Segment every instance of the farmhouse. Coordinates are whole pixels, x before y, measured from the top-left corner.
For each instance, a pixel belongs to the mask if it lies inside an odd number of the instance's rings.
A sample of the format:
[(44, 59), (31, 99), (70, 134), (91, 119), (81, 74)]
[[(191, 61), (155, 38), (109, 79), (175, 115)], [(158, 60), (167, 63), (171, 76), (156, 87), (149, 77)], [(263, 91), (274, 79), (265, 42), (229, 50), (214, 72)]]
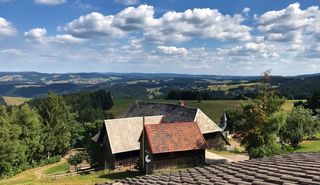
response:
[(147, 103), (138, 101), (125, 112), (119, 116), (121, 118), (143, 116), (163, 115), (163, 119), (162, 119), (161, 123), (171, 123), (192, 122), (196, 122), (202, 134), (206, 141), (208, 148), (214, 148), (222, 145), (229, 144), (225, 137), (223, 136), (222, 129), (198, 108), (187, 107), (182, 103), (179, 105), (175, 104), (163, 103)]
[(140, 168), (141, 172), (147, 174), (151, 174), (155, 170), (166, 168), (175, 167), (187, 167), (201, 165), (205, 164), (205, 153), (206, 143), (201, 133), (197, 124), (193, 122), (189, 123), (161, 124), (150, 124), (144, 126), (144, 131), (140, 140), (141, 147), (140, 160)]
[[(95, 141), (103, 147), (102, 158), (100, 162), (103, 162), (106, 169), (125, 168), (133, 168), (139, 158), (140, 150), (139, 138), (142, 132), (143, 128), (143, 123), (148, 124), (157, 124), (161, 122), (163, 116), (148, 116), (144, 118), (142, 117), (136, 117), (115, 119), (105, 120), (102, 128), (99, 133), (95, 137)], [(142, 120), (145, 119), (145, 121)]]

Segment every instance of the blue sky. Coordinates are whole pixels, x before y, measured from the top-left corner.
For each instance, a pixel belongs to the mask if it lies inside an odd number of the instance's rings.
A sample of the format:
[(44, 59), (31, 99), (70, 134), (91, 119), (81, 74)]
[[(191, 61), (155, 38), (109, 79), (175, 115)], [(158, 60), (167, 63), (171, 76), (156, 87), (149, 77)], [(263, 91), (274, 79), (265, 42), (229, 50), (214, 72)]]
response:
[(278, 0), (253, 1), (249, 0), (190, 0), (186, 1), (180, 0), (147, 1), (139, 0), (0, 0), (0, 71), (13, 71), (64, 72), (139, 72), (156, 73), (160, 72), (173, 73), (231, 75), (258, 75), (266, 69), (272, 69), (272, 74), (281, 75), (291, 75), (315, 73), (320, 72), (320, 19), (319, 0), (298, 1)]

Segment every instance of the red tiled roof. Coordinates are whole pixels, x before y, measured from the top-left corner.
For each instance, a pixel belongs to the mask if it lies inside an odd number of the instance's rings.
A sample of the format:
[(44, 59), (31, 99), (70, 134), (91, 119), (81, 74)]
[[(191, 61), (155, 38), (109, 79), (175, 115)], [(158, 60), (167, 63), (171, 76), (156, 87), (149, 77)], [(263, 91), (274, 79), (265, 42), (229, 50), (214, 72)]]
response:
[(183, 151), (202, 149), (206, 149), (206, 143), (204, 138), (199, 129), (197, 124), (194, 122), (186, 122), (182, 123), (178, 123), (158, 124), (144, 125), (148, 141), (151, 149), (151, 153), (155, 154), (160, 153)]

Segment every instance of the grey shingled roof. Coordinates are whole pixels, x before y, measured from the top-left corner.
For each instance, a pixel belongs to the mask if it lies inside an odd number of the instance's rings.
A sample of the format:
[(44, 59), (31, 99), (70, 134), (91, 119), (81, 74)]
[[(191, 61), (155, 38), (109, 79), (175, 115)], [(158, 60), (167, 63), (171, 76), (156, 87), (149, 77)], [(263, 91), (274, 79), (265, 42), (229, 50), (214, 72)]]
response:
[[(139, 138), (141, 134), (143, 127), (143, 117), (132, 117), (130, 118), (113, 119), (105, 120), (104, 122), (110, 145), (112, 154), (120, 153), (125, 152), (131, 151), (138, 150), (140, 149)], [(163, 116), (162, 115), (158, 116), (146, 116), (145, 119), (145, 124), (158, 124), (160, 123)]]
[(197, 122), (198, 125), (202, 134), (217, 132), (222, 132), (221, 128), (217, 125), (207, 116), (199, 109), (190, 107), (167, 103), (149, 103), (138, 101), (125, 112), (118, 117), (121, 118), (143, 116), (163, 115), (162, 123), (168, 123), (191, 122)]
[(320, 152), (316, 153), (299, 153), (273, 157), (249, 160), (240, 162), (229, 163), (225, 163), (193, 168), (176, 172), (166, 173), (159, 175), (154, 175), (140, 176), (133, 178), (128, 178), (116, 181), (114, 184), (135, 184), (139, 185), (146, 184), (160, 184), (167, 185), (190, 184), (217, 184), (222, 185), (226, 184), (239, 185), (251, 185), (289, 185), (293, 184), (312, 185), (320, 185)]
[(198, 109), (189, 107), (176, 105), (177, 104), (161, 103), (149, 103), (138, 101), (125, 112), (121, 115), (118, 117), (122, 118), (131, 117), (143, 116), (164, 115), (162, 122), (164, 123), (185, 122), (193, 122), (197, 112), (197, 110)]

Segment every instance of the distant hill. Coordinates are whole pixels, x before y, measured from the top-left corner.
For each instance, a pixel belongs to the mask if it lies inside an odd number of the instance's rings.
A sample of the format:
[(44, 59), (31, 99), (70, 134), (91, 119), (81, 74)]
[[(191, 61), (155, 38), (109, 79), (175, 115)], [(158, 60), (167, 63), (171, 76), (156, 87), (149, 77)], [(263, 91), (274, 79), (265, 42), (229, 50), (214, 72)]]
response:
[[(162, 73), (157, 74), (137, 73), (62, 73), (64, 74), (52, 73), (24, 72), (0, 72), (0, 96), (30, 97), (31, 98), (43, 96), (50, 90), (60, 94), (66, 94), (81, 91), (90, 91), (103, 88), (111, 90), (114, 97), (119, 98), (165, 98), (170, 91), (178, 89), (202, 91), (211, 91), (219, 95), (216, 99), (235, 99), (239, 96), (254, 92), (255, 87), (251, 84), (257, 84), (261, 78), (260, 76), (230, 76), (208, 75), (198, 75)], [(274, 87), (278, 88), (281, 94), (289, 98), (299, 99), (308, 97), (314, 91), (320, 88), (320, 74), (313, 74), (309, 75), (292, 76), (288, 77), (277, 76), (273, 77), (271, 82)]]

